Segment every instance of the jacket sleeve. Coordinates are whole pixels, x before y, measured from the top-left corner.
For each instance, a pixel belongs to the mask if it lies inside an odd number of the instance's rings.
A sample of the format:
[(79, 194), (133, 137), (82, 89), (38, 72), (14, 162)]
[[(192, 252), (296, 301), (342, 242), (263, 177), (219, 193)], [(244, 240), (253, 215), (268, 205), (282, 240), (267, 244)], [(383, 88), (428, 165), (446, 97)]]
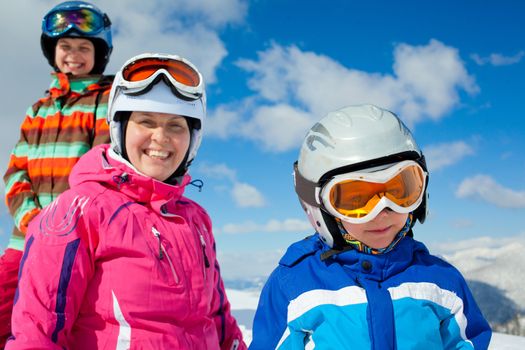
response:
[(21, 126), (20, 138), (11, 154), (7, 170), (4, 177), (6, 196), (5, 200), (10, 213), (14, 220), (15, 225), (22, 233), (26, 233), (28, 224), (31, 219), (38, 214), (41, 208), (36, 194), (33, 190), (32, 182), (28, 172), (29, 152), (27, 139), (28, 131), (36, 132), (36, 130), (32, 130), (32, 123), (33, 119), (30, 114), (32, 110), (31, 107)]
[(294, 338), (297, 334), (293, 333), (291, 334), (288, 328), (287, 321), (287, 313), (289, 302), (287, 297), (280, 287), (280, 269), (283, 267), (278, 267), (269, 277), (261, 293), (258, 306), (255, 315), (253, 327), (253, 337), (249, 348), (250, 350), (283, 349), (298, 349), (304, 347), (304, 334), (301, 335), (299, 347), (294, 347), (291, 345), (296, 343)]
[(68, 349), (68, 338), (79, 311), (87, 285), (93, 274), (93, 254), (95, 245), (87, 232), (83, 210), (89, 204), (87, 198), (75, 195), (70, 191), (66, 191), (47, 207), (30, 223), (20, 267), (18, 291), (15, 297), (12, 319), (12, 337), (6, 345), (6, 349)]
[(462, 302), (457, 304), (451, 315), (448, 319), (441, 323), (441, 333), (444, 346), (444, 349), (456, 349), (471, 348), (472, 345), (474, 349), (488, 349), (492, 333), (491, 327), (485, 319), (463, 277), (460, 274), (460, 282), (461, 286), (456, 294)]
[(109, 127), (107, 121), (108, 104), (109, 90), (110, 86), (108, 86), (108, 89), (100, 92), (96, 98), (95, 117), (94, 133), (91, 147), (101, 144), (105, 144), (110, 143)]
[(216, 257), (216, 248), (214, 239), (211, 233), (211, 225), (208, 218), (207, 226), (213, 250), (213, 259), (210, 265), (212, 272), (214, 289), (211, 304), (212, 315), (217, 331), (219, 338), (219, 342), (221, 350), (245, 350), (247, 347), (243, 340), (242, 333), (234, 317), (232, 316), (230, 303), (227, 297), (220, 271), (220, 267)]

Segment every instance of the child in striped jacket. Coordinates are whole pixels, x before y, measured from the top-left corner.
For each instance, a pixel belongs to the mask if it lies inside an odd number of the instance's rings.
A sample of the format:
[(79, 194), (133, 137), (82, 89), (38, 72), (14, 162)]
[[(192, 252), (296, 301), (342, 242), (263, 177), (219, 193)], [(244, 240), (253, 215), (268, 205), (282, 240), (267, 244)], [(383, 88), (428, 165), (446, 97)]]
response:
[(24, 243), (24, 237), (29, 221), (68, 187), (68, 177), (73, 166), (81, 156), (96, 145), (109, 142), (109, 132), (106, 120), (108, 95), (113, 77), (102, 75), (112, 50), (111, 25), (108, 16), (95, 6), (83, 1), (66, 1), (52, 8), (43, 18), (41, 40), (43, 54), (54, 69), (51, 85), (45, 96), (29, 108), (21, 125), (20, 138), (11, 155), (7, 171), (4, 176), (6, 195), (6, 203), (15, 224), (7, 249), (0, 258), (0, 348), (2, 350), (11, 330), (11, 316), (13, 301), (18, 281), (18, 271)]

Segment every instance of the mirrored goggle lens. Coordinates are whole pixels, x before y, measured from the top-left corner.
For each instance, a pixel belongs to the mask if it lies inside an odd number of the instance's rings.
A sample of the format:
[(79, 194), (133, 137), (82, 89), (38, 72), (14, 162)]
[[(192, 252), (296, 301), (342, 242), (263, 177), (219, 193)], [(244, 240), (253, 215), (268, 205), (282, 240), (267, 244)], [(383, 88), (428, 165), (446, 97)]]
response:
[(374, 182), (363, 180), (343, 180), (332, 187), (329, 194), (330, 205), (339, 213), (344, 216), (352, 218), (361, 218), (369, 214), (375, 207), (383, 197), (385, 197), (401, 208), (409, 208), (420, 200), (424, 192), (425, 180), (425, 174), (422, 168), (415, 163), (404, 168), (387, 181), (383, 183)]
[(191, 87), (197, 87), (200, 83), (200, 77), (198, 72), (186, 63), (181, 61), (171, 59), (149, 58), (138, 60), (127, 65), (122, 72), (123, 77), (126, 81), (135, 82), (146, 80), (155, 74), (158, 70), (162, 69), (166, 70), (174, 80), (181, 84)]
[(97, 13), (89, 9), (76, 9), (78, 10), (58, 11), (47, 16), (46, 23), (46, 30), (51, 34), (57, 35), (63, 33), (72, 27), (73, 27), (83, 33), (87, 34), (96, 33), (104, 28), (104, 19)]

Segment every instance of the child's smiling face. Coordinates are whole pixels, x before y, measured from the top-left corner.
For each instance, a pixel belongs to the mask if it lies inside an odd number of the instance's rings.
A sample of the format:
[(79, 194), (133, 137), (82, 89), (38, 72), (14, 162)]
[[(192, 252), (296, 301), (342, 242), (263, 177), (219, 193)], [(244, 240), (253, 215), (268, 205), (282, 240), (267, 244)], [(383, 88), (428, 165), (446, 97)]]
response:
[(342, 221), (343, 226), (352, 237), (371, 248), (378, 249), (384, 248), (389, 245), (404, 226), (407, 220), (409, 214), (400, 214), (388, 208), (384, 208), (374, 219), (368, 222), (360, 224), (355, 224)]
[(62, 73), (70, 73), (74, 75), (82, 75), (89, 74), (93, 69), (95, 62), (95, 49), (94, 45), (90, 40), (81, 38), (60, 38), (57, 42), (55, 49), (55, 64)]

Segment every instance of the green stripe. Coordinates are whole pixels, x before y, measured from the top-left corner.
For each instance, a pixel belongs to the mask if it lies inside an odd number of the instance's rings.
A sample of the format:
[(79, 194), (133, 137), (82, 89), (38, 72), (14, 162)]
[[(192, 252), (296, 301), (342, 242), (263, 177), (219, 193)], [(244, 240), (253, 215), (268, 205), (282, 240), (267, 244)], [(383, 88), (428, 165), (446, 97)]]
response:
[(58, 143), (31, 145), (27, 148), (29, 148), (30, 159), (58, 158), (72, 158), (79, 157), (89, 151), (90, 146), (84, 142), (74, 142), (68, 143), (58, 142)]
[(86, 90), (88, 86), (96, 83), (99, 79), (97, 78), (92, 79), (88, 79), (84, 78), (77, 80), (73, 78), (71, 79), (70, 77), (70, 90), (76, 92), (82, 93)]
[(99, 103), (96, 113), (96, 119), (107, 119), (108, 107), (106, 103), (100, 104)]
[(8, 243), (7, 248), (15, 249), (16, 250), (23, 251), (25, 239), (22, 237), (11, 235), (10, 239)]
[(39, 202), (42, 208), (43, 208), (51, 203), (59, 194), (43, 193), (39, 193), (38, 196)]
[(6, 193), (8, 193), (12, 186), (17, 182), (29, 182), (27, 178), (27, 172), (25, 171), (18, 171), (18, 172), (11, 174), (6, 184)]
[[(18, 228), (24, 215), (35, 208), (37, 208), (34, 202), (33, 198), (25, 198), (21, 206), (17, 208), (16, 212), (14, 216), (14, 221)], [(37, 196), (40, 207), (43, 208), (51, 203), (59, 194), (52, 194), (47, 192), (45, 193), (39, 193)]]
[(28, 146), (27, 142), (21, 141), (15, 146), (15, 147), (11, 153), (17, 157), (23, 157), (27, 155), (28, 153)]
[[(77, 103), (73, 105), (69, 106), (64, 106), (60, 111), (62, 115), (68, 117), (74, 112), (79, 113), (94, 113), (94, 101), (89, 100), (84, 103)], [(56, 114), (60, 110), (53, 105), (43, 105), (39, 108), (37, 116), (45, 119), (49, 116)], [(107, 108), (106, 103), (102, 104), (99, 104), (99, 109), (103, 107)], [(32, 114), (32, 109), (31, 112), (27, 114)]]
[(16, 226), (19, 227), (23, 218), (27, 213), (36, 208), (37, 208), (34, 201), (32, 197), (28, 198), (24, 198), (24, 199), (22, 203), (16, 210), (15, 214), (13, 218)]

